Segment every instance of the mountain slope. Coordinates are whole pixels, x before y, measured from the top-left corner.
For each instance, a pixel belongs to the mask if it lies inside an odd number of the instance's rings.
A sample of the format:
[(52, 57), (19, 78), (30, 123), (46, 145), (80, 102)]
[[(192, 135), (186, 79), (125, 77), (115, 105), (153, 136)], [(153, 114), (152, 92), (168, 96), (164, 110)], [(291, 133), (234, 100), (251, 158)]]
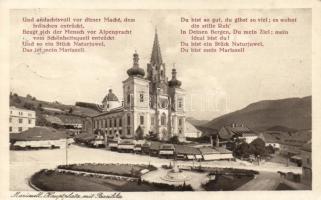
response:
[(193, 125), (196, 126), (201, 126), (209, 122), (208, 120), (199, 120), (193, 117), (187, 117), (186, 120), (187, 121)]
[(259, 131), (265, 130), (271, 127), (276, 126), (283, 126), (291, 128), (300, 130), (305, 129), (311, 129), (312, 124), (311, 123), (311, 105), (312, 97), (308, 96), (303, 98), (292, 98), (276, 100), (267, 100), (253, 103), (242, 109), (219, 117), (214, 119), (205, 125), (204, 126), (219, 130), (223, 126), (232, 124), (233, 123), (242, 123), (254, 130)]

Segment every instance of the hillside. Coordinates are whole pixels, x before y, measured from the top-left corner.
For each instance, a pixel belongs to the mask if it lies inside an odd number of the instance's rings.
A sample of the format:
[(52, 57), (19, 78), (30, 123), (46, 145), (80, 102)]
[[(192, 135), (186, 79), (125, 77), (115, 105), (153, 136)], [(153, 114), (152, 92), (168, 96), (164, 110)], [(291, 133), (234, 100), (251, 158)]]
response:
[(77, 116), (90, 116), (95, 115), (99, 113), (97, 110), (90, 108), (73, 105), (66, 105), (56, 101), (55, 102), (51, 102), (39, 100), (34, 97), (30, 96), (25, 97), (15, 94), (10, 96), (10, 106), (14, 106), (18, 108), (23, 108), (33, 110), (40, 110), (44, 112), (47, 112), (47, 114), (69, 114)]
[(311, 129), (312, 124), (311, 123), (311, 105), (312, 97), (308, 96), (303, 98), (291, 98), (276, 100), (267, 100), (253, 103), (242, 109), (219, 117), (214, 119), (208, 123), (203, 126), (208, 127), (219, 130), (223, 126), (232, 124), (233, 123), (242, 123), (255, 131), (259, 131), (266, 130), (272, 127), (279, 126), (289, 127), (290, 128), (300, 130), (307, 129)]
[(187, 117), (186, 120), (187, 121), (193, 125), (196, 126), (201, 126), (209, 122), (208, 120), (199, 120), (195, 118), (191, 117)]
[(36, 111), (36, 126), (50, 126), (51, 122), (47, 120), (49, 116), (59, 117), (58, 118), (63, 121), (81, 121), (81, 118), (98, 114), (98, 110), (91, 108), (73, 105), (66, 105), (56, 101), (54, 102), (50, 102), (39, 100), (34, 97), (27, 95), (27, 97), (20, 96), (16, 94), (10, 94), (10, 106), (14, 106), (18, 108), (22, 108)]

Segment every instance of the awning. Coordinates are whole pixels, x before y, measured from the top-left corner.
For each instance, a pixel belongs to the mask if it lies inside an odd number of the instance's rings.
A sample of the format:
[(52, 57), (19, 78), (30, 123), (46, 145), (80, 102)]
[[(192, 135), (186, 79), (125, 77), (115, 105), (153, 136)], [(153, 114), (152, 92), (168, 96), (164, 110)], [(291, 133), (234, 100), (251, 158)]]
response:
[(303, 159), (299, 156), (295, 155), (296, 156), (292, 156), (291, 159), (296, 160), (301, 160)]

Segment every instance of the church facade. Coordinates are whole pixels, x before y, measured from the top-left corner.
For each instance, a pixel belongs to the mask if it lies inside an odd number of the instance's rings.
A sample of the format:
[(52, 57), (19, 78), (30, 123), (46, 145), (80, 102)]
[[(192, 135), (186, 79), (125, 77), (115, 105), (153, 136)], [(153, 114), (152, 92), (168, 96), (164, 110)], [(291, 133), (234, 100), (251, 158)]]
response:
[(102, 102), (103, 112), (91, 118), (91, 131), (94, 132), (98, 130), (102, 131), (107, 137), (137, 138), (148, 135), (154, 135), (161, 140), (167, 140), (173, 136), (184, 137), (185, 129), (185, 92), (181, 87), (181, 82), (177, 78), (177, 73), (175, 68), (172, 69), (170, 81), (166, 75), (166, 68), (162, 58), (157, 32), (156, 31), (150, 61), (147, 65), (146, 74), (144, 69), (139, 66), (139, 56), (136, 51), (133, 55), (133, 62), (132, 67), (127, 70), (128, 78), (122, 82), (123, 86), (123, 95), (124, 101), (120, 102), (116, 95), (110, 90)]

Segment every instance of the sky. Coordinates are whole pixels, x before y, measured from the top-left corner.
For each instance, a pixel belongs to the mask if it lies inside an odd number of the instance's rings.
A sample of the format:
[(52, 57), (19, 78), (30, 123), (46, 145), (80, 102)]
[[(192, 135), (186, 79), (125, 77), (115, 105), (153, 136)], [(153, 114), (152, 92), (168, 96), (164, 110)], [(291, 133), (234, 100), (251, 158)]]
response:
[[(174, 63), (177, 70), (177, 78), (182, 81), (182, 87), (186, 92), (186, 107), (187, 115), (200, 119), (211, 119), (226, 113), (240, 109), (251, 103), (263, 100), (307, 96), (311, 94), (311, 16), (308, 10), (301, 9), (293, 10), (151, 10), (45, 10), (38, 9), (34, 10), (17, 10), (11, 11), (10, 85), (11, 91), (23, 96), (30, 94), (38, 99), (50, 101), (57, 101), (67, 104), (73, 104), (77, 101), (100, 103), (110, 88), (122, 100), (122, 81), (128, 77), (126, 72), (132, 65), (132, 57), (135, 50), (140, 56), (140, 67), (146, 70), (150, 58), (156, 27), (167, 75), (170, 80), (170, 73)], [(84, 53), (66, 54), (37, 54), (21, 52), (21, 43), (22, 39), (21, 30), (24, 26), (21, 20), (23, 16), (34, 17), (46, 16), (67, 17), (122, 17), (135, 18), (135, 23), (117, 24), (110, 23), (101, 25), (101, 28), (120, 29), (132, 29), (132, 35), (119, 37), (115, 40), (107, 43), (105, 48), (91, 48)], [(185, 38), (180, 35), (180, 29), (186, 29), (188, 25), (180, 22), (181, 17), (199, 17), (199, 16), (212, 18), (219, 17), (297, 17), (297, 23), (275, 24), (233, 24), (233, 28), (244, 29), (250, 29), (254, 27), (267, 28), (290, 31), (288, 35), (267, 37), (261, 35), (247, 36), (243, 35), (238, 38), (243, 41), (264, 41), (265, 47), (258, 49), (249, 49), (244, 53), (225, 54), (221, 53), (180, 53), (180, 42)], [(86, 24), (87, 28), (99, 28), (98, 24)]]

